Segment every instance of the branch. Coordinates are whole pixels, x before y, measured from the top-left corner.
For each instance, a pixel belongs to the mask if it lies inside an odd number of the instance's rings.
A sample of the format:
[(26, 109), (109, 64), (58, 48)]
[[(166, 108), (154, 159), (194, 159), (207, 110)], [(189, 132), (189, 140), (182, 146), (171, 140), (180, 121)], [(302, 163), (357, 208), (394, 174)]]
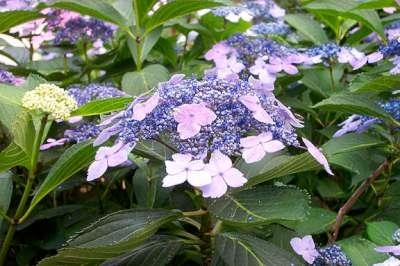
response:
[(342, 207), (340, 208), (336, 217), (335, 223), (332, 225), (331, 230), (332, 235), (330, 237), (330, 242), (334, 242), (337, 239), (340, 227), (343, 221), (345, 215), (348, 213), (359, 198), (367, 189), (376, 178), (381, 175), (382, 172), (386, 169), (389, 164), (389, 162), (387, 159), (372, 173), (352, 195)]

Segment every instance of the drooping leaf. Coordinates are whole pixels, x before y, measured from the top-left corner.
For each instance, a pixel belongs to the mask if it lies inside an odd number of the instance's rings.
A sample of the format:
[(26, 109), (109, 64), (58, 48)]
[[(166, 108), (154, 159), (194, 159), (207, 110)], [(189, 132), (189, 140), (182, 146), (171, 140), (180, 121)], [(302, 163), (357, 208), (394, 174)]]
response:
[(355, 236), (353, 237), (347, 238), (338, 242), (338, 243), (344, 252), (351, 261), (353, 265), (372, 265), (375, 263), (380, 263), (384, 261), (390, 257), (383, 253), (377, 253), (374, 249), (377, 245), (363, 238)]
[(388, 245), (395, 245), (394, 240), (393, 242), (392, 237), (393, 233), (400, 227), (398, 225), (392, 222), (388, 221), (375, 221), (377, 222), (373, 222), (367, 223), (366, 232), (369, 240), (370, 240), (376, 244), (379, 245), (383, 246)]
[(169, 76), (169, 72), (165, 67), (161, 65), (156, 64), (154, 65), (150, 65), (146, 67), (139, 71), (132, 72), (128, 72), (123, 76), (122, 83), (122, 89), (129, 94), (135, 96), (139, 95), (153, 88), (160, 82), (168, 80)]
[(322, 28), (321, 28), (320, 24), (311, 18), (312, 17), (307, 15), (301, 14), (287, 14), (284, 18), (287, 23), (298, 31), (304, 35), (311, 41), (316, 44), (321, 44), (326, 43), (328, 42), (328, 38), (326, 34)]
[(45, 180), (40, 186), (36, 192), (28, 209), (27, 213), (31, 212), (36, 205), (47, 195), (70, 177), (76, 173), (84, 168), (91, 163), (94, 159), (96, 149), (95, 149), (90, 141), (86, 141), (79, 143), (75, 144), (69, 148), (60, 156), (58, 160), (53, 166), (50, 170)]
[(400, 87), (400, 78), (398, 75), (384, 76), (373, 76), (365, 74), (361, 74), (351, 82), (350, 86), (348, 89), (353, 92), (379, 92), (392, 91)]
[(130, 97), (117, 97), (119, 98), (100, 99), (91, 101), (88, 103), (84, 105), (79, 107), (77, 110), (73, 111), (71, 115), (76, 116), (91, 116), (118, 111), (124, 109), (131, 101), (132, 103), (132, 98)]
[(110, 259), (102, 263), (101, 266), (134, 265), (159, 266), (167, 265), (168, 263), (175, 255), (179, 250), (182, 244), (180, 240), (170, 240), (156, 239), (148, 242), (123, 255)]
[(245, 173), (249, 181), (245, 185), (249, 187), (272, 179), (296, 173), (315, 170), (321, 168), (321, 167), (310, 154), (307, 152), (302, 154), (293, 156), (282, 154), (284, 155), (267, 154), (261, 161), (254, 163), (250, 164), (246, 164), (243, 160), (239, 160), (235, 167)]
[(248, 235), (228, 233), (222, 233), (217, 236), (216, 241), (216, 251), (221, 257), (227, 265), (232, 266), (242, 265), (245, 266), (254, 266), (277, 265), (303, 265), (303, 263), (299, 260), (297, 256), (292, 253), (280, 248), (272, 243), (266, 241), (262, 239)]
[[(11, 200), (13, 189), (12, 174), (9, 170), (5, 172), (0, 172), (0, 212), (4, 214), (6, 214), (8, 210)], [(2, 216), (0, 214), (0, 227), (1, 227), (3, 220)]]
[(32, 168), (36, 162), (31, 161), (34, 152), (38, 152), (33, 150), (34, 143), (36, 134), (37, 134), (31, 115), (28, 112), (22, 111), (15, 116), (15, 120), (11, 127), (11, 132), (13, 136), (13, 142), (25, 153), (28, 158), (30, 162), (29, 161), (28, 169)]
[(313, 106), (315, 108), (319, 108), (324, 110), (333, 111), (339, 111), (352, 113), (359, 114), (363, 114), (377, 117), (386, 119), (393, 120), (383, 109), (376, 105), (376, 99), (372, 99), (364, 95), (357, 94), (353, 93), (341, 93), (333, 95), (329, 98), (322, 101)]
[(294, 187), (262, 186), (258, 186), (253, 188), (236, 192), (230, 194), (226, 194), (222, 197), (211, 201), (209, 205), (210, 212), (218, 218), (228, 223), (241, 224), (245, 225), (254, 224), (263, 224), (281, 220), (288, 220), (292, 221), (304, 219), (308, 210), (309, 199), (309, 195), (303, 191)]
[(15, 11), (11, 11), (1, 12), (0, 15), (0, 33), (6, 31), (12, 27), (19, 25), (26, 22), (41, 18), (42, 16), (39, 12), (35, 11), (21, 10), (13, 10)]
[(49, 7), (53, 7), (65, 9), (77, 12), (81, 14), (87, 15), (103, 20), (122, 26), (126, 26), (126, 19), (110, 4), (106, 1), (102, 0), (91, 1), (69, 0), (53, 0), (48, 3), (38, 6), (42, 8)]
[(199, 10), (219, 6), (221, 5), (221, 3), (205, 0), (177, 0), (168, 3), (160, 7), (145, 23), (145, 34), (149, 33), (169, 20), (183, 16)]

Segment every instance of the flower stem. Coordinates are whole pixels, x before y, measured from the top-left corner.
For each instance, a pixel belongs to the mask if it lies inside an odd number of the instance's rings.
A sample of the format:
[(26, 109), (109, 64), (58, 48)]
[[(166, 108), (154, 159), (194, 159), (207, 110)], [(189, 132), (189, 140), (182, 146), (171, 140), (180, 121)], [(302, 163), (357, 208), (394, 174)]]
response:
[(11, 220), (5, 239), (1, 247), (0, 254), (0, 266), (3, 266), (6, 259), (7, 255), (9, 249), (15, 233), (17, 225), (24, 221), (20, 219), (23, 215), (25, 210), (26, 204), (29, 198), (32, 187), (34, 182), (39, 152), (40, 145), (42, 140), (44, 131), (47, 121), (47, 115), (42, 118), (38, 134), (36, 136), (34, 141), (33, 150), (30, 162), (30, 165), (28, 173), (27, 183), (24, 189), (23, 194), (19, 203), (15, 214)]

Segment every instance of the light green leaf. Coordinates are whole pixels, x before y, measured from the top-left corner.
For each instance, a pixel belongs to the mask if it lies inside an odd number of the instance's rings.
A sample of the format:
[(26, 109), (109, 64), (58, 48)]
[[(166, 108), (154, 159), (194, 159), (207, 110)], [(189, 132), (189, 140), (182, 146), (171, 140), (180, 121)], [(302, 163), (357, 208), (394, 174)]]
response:
[(331, 139), (322, 146), (323, 150), (328, 157), (340, 153), (345, 153), (354, 151), (362, 149), (365, 149), (384, 144), (383, 143), (382, 140), (379, 139), (366, 134), (349, 133), (340, 137), (334, 138)]
[(338, 243), (344, 252), (351, 261), (353, 265), (372, 265), (375, 263), (379, 263), (384, 261), (390, 257), (383, 253), (377, 253), (374, 249), (377, 245), (365, 239), (355, 236), (356, 237), (347, 238), (338, 242)]
[(322, 101), (313, 106), (313, 108), (319, 108), (324, 110), (333, 111), (339, 111), (352, 113), (359, 114), (363, 114), (383, 118), (393, 121), (393, 118), (384, 111), (383, 109), (376, 105), (376, 99), (372, 99), (364, 95), (347, 93), (341, 93), (333, 95), (329, 98)]
[[(132, 39), (133, 38), (128, 39), (128, 47), (136, 64), (144, 62), (147, 56), (150, 52), (159, 39), (161, 35), (162, 29), (162, 27), (160, 27), (154, 30), (146, 36), (142, 37), (141, 42), (141, 50), (138, 49), (138, 44), (136, 40)], [(140, 56), (139, 54), (140, 51)]]
[(381, 9), (387, 7), (396, 7), (397, 3), (396, 4), (395, 0), (366, 0), (361, 3), (360, 2), (356, 8), (357, 9)]
[(168, 80), (169, 76), (168, 70), (162, 65), (154, 64), (155, 65), (150, 65), (146, 67), (139, 71), (132, 72), (128, 72), (123, 76), (122, 81), (122, 89), (126, 92), (131, 95), (136, 96), (148, 91), (156, 86), (160, 82)]
[(29, 168), (30, 163), (30, 159), (27, 155), (18, 145), (13, 142), (11, 142), (11, 144), (1, 151), (0, 156), (0, 172), (3, 172), (13, 167), (18, 166), (24, 166), (25, 168)]
[(370, 240), (376, 244), (381, 246), (390, 245), (395, 245), (395, 244), (392, 238), (393, 233), (398, 229), (400, 229), (398, 225), (392, 222), (388, 221), (375, 221), (377, 222), (373, 222), (367, 223), (366, 232), (369, 239)]
[(1, 12), (0, 15), (0, 33), (6, 31), (12, 27), (19, 25), (23, 23), (37, 19), (42, 17), (42, 16), (39, 12), (35, 11), (19, 10), (13, 10), (15, 11), (11, 11)]
[(152, 32), (156, 28), (162, 25), (166, 22), (172, 19), (187, 15), (195, 11), (219, 6), (222, 4), (211, 1), (205, 0), (175, 0), (164, 5), (159, 8), (145, 23), (145, 34)]
[(258, 186), (253, 188), (236, 192), (230, 194), (226, 194), (222, 197), (210, 202), (209, 207), (210, 212), (218, 218), (228, 223), (248, 225), (251, 224), (263, 224), (270, 223), (274, 221), (287, 220), (291, 221), (304, 219), (309, 208), (308, 204), (310, 200), (309, 195), (305, 192), (299, 189), (293, 187), (275, 186)]
[(138, 15), (139, 25), (142, 25), (142, 23), (148, 16), (148, 14), (149, 12), (157, 1), (158, 0), (134, 0), (133, 3), (133, 4), (135, 7), (135, 13), (137, 17)]
[[(8, 210), (11, 200), (13, 189), (12, 174), (9, 170), (5, 172), (0, 172), (0, 212), (6, 214)], [(3, 219), (1, 215), (0, 216), (0, 229), (2, 224)]]
[(160, 266), (167, 265), (172, 259), (179, 250), (182, 245), (182, 242), (178, 240), (170, 240), (156, 239), (139, 246), (133, 250), (129, 252), (118, 257), (113, 258), (106, 261), (101, 264), (101, 266), (136, 265), (156, 266)]
[(79, 107), (77, 110), (73, 111), (71, 115), (74, 116), (91, 116), (118, 111), (126, 108), (126, 105), (132, 102), (132, 97), (116, 97), (118, 98), (100, 99), (91, 101), (88, 103)]
[(102, 0), (91, 1), (71, 0), (53, 0), (46, 4), (39, 5), (39, 8), (53, 7), (65, 9), (77, 12), (81, 14), (87, 15), (103, 20), (122, 26), (125, 26), (127, 21), (113, 6), (106, 1)]
[(305, 265), (298, 258), (297, 256), (271, 243), (259, 238), (248, 235), (228, 233), (222, 233), (217, 236), (216, 241), (216, 251), (228, 266), (262, 266), (285, 265)]
[(22, 107), (21, 101), (23, 96), (25, 92), (18, 87), (1, 84), (0, 87), (0, 121), (3, 125), (9, 129), (11, 129), (11, 124), (15, 121), (15, 117), (20, 111)]
[[(33, 153), (38, 151), (33, 151), (33, 148), (36, 134), (37, 134), (31, 115), (25, 111), (21, 111), (15, 118), (15, 120), (11, 128), (11, 132), (13, 136), (13, 142), (20, 147), (22, 151), (26, 154), (27, 157), (31, 160)], [(28, 170), (36, 166), (32, 165), (37, 162), (30, 161), (29, 165)]]
[(381, 92), (392, 91), (400, 87), (400, 78), (398, 75), (384, 76), (373, 76), (365, 74), (361, 74), (352, 81), (348, 89), (353, 92)]
[(38, 203), (47, 195), (70, 177), (87, 166), (94, 160), (95, 153), (95, 149), (90, 141), (75, 144), (69, 148), (60, 156), (58, 160), (53, 166), (50, 170), (45, 180), (40, 186), (36, 192), (34, 196), (27, 212), (29, 214)]
[(248, 182), (246, 184), (247, 187), (253, 186), (279, 177), (286, 176), (291, 174), (315, 170), (321, 168), (321, 167), (309, 153), (305, 151), (305, 153), (298, 155), (294, 155), (292, 156), (283, 154), (267, 154), (261, 161), (254, 163), (250, 164), (246, 164), (242, 159), (239, 160), (235, 167), (241, 171), (246, 174), (246, 178), (248, 178)]
[(361, 22), (372, 31), (377, 32), (381, 37), (385, 39), (386, 37), (384, 33), (382, 24), (378, 15), (375, 10), (357, 10), (358, 3), (356, 1), (338, 0), (319, 0), (306, 4), (304, 7), (309, 10), (314, 11), (319, 14), (323, 14), (337, 17), (340, 16), (346, 18), (350, 18)]
[(311, 16), (303, 14), (287, 14), (284, 18), (287, 23), (294, 28), (299, 32), (303, 34), (311, 41), (316, 44), (321, 44), (326, 43), (328, 42), (328, 38), (325, 32), (322, 28), (320, 24), (311, 17)]

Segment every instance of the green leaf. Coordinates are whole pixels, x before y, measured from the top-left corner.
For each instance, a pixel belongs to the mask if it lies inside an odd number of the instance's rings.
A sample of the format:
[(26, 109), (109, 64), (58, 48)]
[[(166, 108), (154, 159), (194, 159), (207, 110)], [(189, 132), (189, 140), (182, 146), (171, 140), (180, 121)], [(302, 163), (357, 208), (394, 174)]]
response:
[(384, 33), (382, 24), (378, 15), (376, 11), (370, 10), (357, 10), (357, 2), (353, 1), (341, 0), (319, 0), (306, 4), (304, 7), (309, 10), (314, 11), (319, 14), (325, 14), (331, 16), (350, 18), (362, 22), (367, 27), (371, 30), (377, 32), (381, 37), (385, 39), (386, 37)]
[(11, 132), (13, 136), (13, 142), (21, 148), (21, 149), (26, 155), (30, 161), (28, 168), (29, 169), (36, 166), (32, 165), (37, 162), (31, 162), (31, 160), (34, 152), (38, 152), (33, 150), (34, 143), (36, 134), (37, 134), (32, 118), (30, 114), (24, 111), (22, 111), (17, 115), (13, 124), (12, 125)]
[(320, 23), (314, 20), (311, 16), (303, 14), (287, 14), (284, 18), (287, 23), (294, 28), (299, 32), (303, 34), (311, 41), (316, 44), (320, 44), (327, 43), (329, 39), (328, 38), (325, 32), (321, 27)]
[(375, 104), (376, 100), (368, 97), (364, 95), (347, 93), (341, 93), (339, 94), (334, 94), (329, 98), (322, 101), (313, 106), (313, 108), (319, 108), (324, 110), (333, 111), (339, 111), (353, 113), (358, 114), (362, 114), (388, 119), (392, 121), (394, 120), (384, 110)]
[(128, 39), (128, 47), (136, 64), (144, 62), (147, 56), (160, 38), (162, 30), (162, 27), (158, 27), (158, 28), (149, 33), (147, 36), (142, 37), (141, 44), (141, 50), (138, 49), (138, 44), (136, 40), (132, 39), (133, 38)]
[[(332, 74), (331, 71), (327, 68), (318, 68), (320, 67), (309, 69), (305, 69), (301, 72), (303, 72), (303, 76), (301, 80), (304, 84), (313, 91), (319, 94), (325, 98), (332, 94), (334, 91), (338, 89), (340, 83), (341, 77), (342, 79), (344, 69), (343, 65), (337, 65), (333, 68)], [(331, 81), (333, 77), (333, 82)]]
[(366, 232), (369, 239), (370, 240), (376, 244), (382, 246), (389, 245), (393, 245), (395, 244), (392, 238), (393, 233), (400, 227), (396, 224), (392, 222), (388, 221), (376, 221), (378, 222), (373, 222), (367, 223)]
[(309, 213), (305, 219), (298, 223), (298, 225), (294, 228), (299, 235), (304, 235), (319, 234), (327, 231), (336, 219), (336, 213), (325, 209), (312, 207), (309, 212)]
[(162, 172), (163, 166), (159, 165), (148, 164), (144, 167), (140, 168), (136, 170), (133, 179), (133, 188), (135, 192), (135, 196), (138, 203), (138, 206), (148, 208), (153, 208), (156, 198), (157, 190), (159, 186), (159, 181), (164, 173)]
[(90, 164), (94, 159), (96, 149), (95, 149), (90, 141), (75, 144), (69, 148), (60, 156), (58, 160), (53, 166), (50, 170), (45, 180), (40, 186), (34, 196), (27, 212), (27, 213), (31, 212), (36, 205), (47, 195), (70, 177)]
[(394, 90), (400, 86), (400, 78), (398, 75), (384, 76), (373, 76), (365, 74), (362, 74), (353, 79), (348, 89), (353, 92), (378, 92), (376, 93), (390, 91)]
[[(8, 210), (11, 200), (13, 189), (12, 177), (12, 173), (8, 171), (4, 172), (0, 172), (0, 213), (2, 213), (6, 214)], [(0, 216), (0, 229), (2, 224), (3, 219), (1, 215)]]
[(136, 146), (133, 152), (133, 153), (137, 154), (146, 158), (162, 162), (171, 159), (172, 154), (176, 152), (175, 151), (162, 144), (159, 142), (151, 140), (147, 140), (139, 142)]
[(118, 257), (113, 258), (106, 261), (101, 264), (101, 266), (133, 265), (160, 266), (167, 265), (172, 259), (179, 250), (182, 245), (182, 242), (178, 240), (170, 240), (156, 239), (139, 246), (133, 250), (129, 252)]
[(84, 105), (80, 106), (77, 110), (73, 111), (71, 115), (74, 116), (91, 116), (118, 111), (126, 108), (126, 105), (132, 102), (132, 97), (116, 97), (118, 98), (100, 99), (91, 101)]
[(70, 247), (90, 248), (105, 247), (113, 247), (113, 250), (117, 250), (121, 246), (126, 245), (127, 241), (131, 245), (134, 243), (140, 243), (155, 233), (158, 228), (164, 224), (175, 220), (182, 215), (180, 212), (157, 209), (132, 209), (128, 210), (123, 210), (108, 215), (100, 219), (92, 224), (70, 240), (68, 243)]
[(102, 0), (91, 1), (71, 0), (53, 0), (47, 4), (43, 4), (38, 7), (44, 8), (49, 7), (53, 7), (65, 9), (70, 10), (77, 12), (81, 14), (87, 15), (106, 21), (122, 26), (127, 26), (127, 20), (110, 4), (106, 1)]
[(228, 266), (255, 266), (278, 265), (305, 265), (298, 258), (297, 256), (267, 241), (248, 235), (228, 233), (221, 233), (216, 238), (216, 251)]
[(375, 244), (365, 239), (355, 236), (356, 237), (347, 238), (338, 242), (338, 243), (344, 252), (351, 261), (353, 265), (372, 265), (375, 263), (379, 263), (384, 261), (390, 257), (383, 253), (379, 253), (374, 250), (375, 247), (378, 247)]
[(323, 198), (344, 198), (345, 194), (343, 190), (336, 181), (335, 181), (330, 178), (325, 178), (327, 177), (319, 179), (316, 181), (316, 188), (318, 192), (321, 196)]
[(334, 138), (331, 139), (322, 146), (323, 150), (328, 157), (340, 153), (346, 153), (362, 149), (365, 149), (380, 145), (384, 143), (379, 139), (366, 134), (349, 133), (340, 137)]
[(145, 35), (149, 33), (166, 22), (172, 19), (187, 15), (195, 11), (215, 7), (222, 5), (221, 3), (217, 3), (212, 1), (204, 0), (175, 0), (164, 5), (159, 8), (145, 23)]
[(1, 12), (0, 15), (0, 33), (6, 31), (12, 27), (19, 25), (23, 23), (37, 19), (42, 17), (42, 16), (39, 12), (35, 11), (19, 10), (13, 10), (15, 11), (11, 11)]
[(248, 225), (249, 224), (263, 224), (281, 220), (300, 220), (306, 217), (308, 206), (310, 200), (308, 194), (301, 190), (293, 187), (275, 186), (259, 186), (254, 188), (226, 194), (221, 198), (211, 201), (209, 205), (210, 212), (218, 218), (228, 223)]
[(138, 15), (139, 25), (142, 25), (142, 23), (148, 15), (148, 13), (152, 8), (157, 1), (158, 0), (134, 0), (134, 6), (137, 8), (134, 10), (136, 15), (137, 17)]
[(162, 65), (154, 64), (155, 65), (150, 65), (146, 67), (139, 71), (132, 72), (128, 72), (123, 76), (122, 81), (122, 89), (126, 92), (131, 95), (136, 96), (148, 91), (156, 86), (160, 82), (168, 80), (169, 76), (168, 70)]
[(18, 166), (24, 166), (25, 168), (29, 168), (30, 163), (30, 159), (26, 153), (16, 144), (13, 141), (11, 144), (0, 153), (0, 172), (3, 172), (13, 167)]
[(396, 3), (395, 0), (366, 0), (368, 1), (364, 1), (357, 6), (356, 9), (381, 9), (387, 7), (396, 7)]
[(23, 96), (25, 92), (18, 87), (1, 84), (0, 87), (0, 122), (6, 127), (10, 130), (12, 124), (15, 120), (15, 116), (19, 113), (22, 107), (21, 101)]
[(261, 161), (254, 163), (250, 164), (246, 164), (241, 158), (235, 167), (247, 175), (248, 181), (246, 184), (247, 187), (253, 186), (279, 177), (286, 176), (291, 174), (314, 170), (321, 168), (321, 167), (309, 153), (305, 151), (305, 153), (299, 155), (289, 156), (291, 155), (267, 154)]

